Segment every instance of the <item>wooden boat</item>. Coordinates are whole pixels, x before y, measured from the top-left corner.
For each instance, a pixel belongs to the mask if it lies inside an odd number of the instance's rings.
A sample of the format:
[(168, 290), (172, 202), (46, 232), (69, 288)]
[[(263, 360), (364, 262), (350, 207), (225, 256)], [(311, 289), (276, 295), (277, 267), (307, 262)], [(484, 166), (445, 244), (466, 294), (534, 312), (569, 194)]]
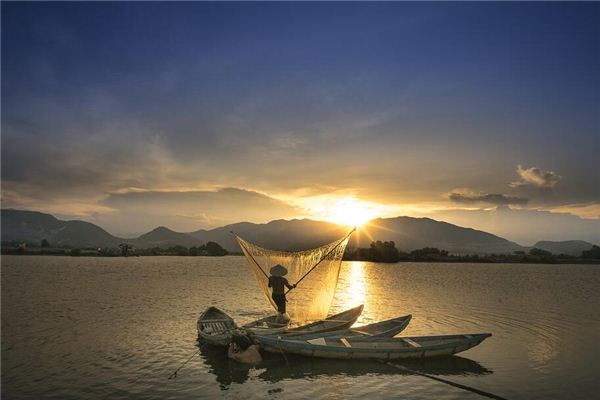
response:
[(346, 329), (352, 326), (356, 321), (364, 309), (364, 305), (360, 305), (343, 312), (330, 316), (323, 320), (316, 321), (311, 323), (293, 328), (290, 328), (286, 325), (275, 327), (264, 326), (258, 322), (266, 320), (264, 319), (252, 322), (243, 326), (245, 328), (255, 335), (269, 335), (273, 334), (286, 335), (298, 335), (334, 331)]
[(197, 322), (197, 327), (199, 340), (217, 346), (228, 346), (231, 340), (232, 331), (236, 329), (237, 326), (231, 317), (221, 310), (211, 306), (204, 311), (200, 316)]
[(356, 333), (367, 336), (378, 337), (392, 337), (403, 331), (408, 325), (412, 318), (412, 314), (394, 318), (375, 323), (353, 328), (350, 329), (350, 332)]
[(263, 332), (267, 332), (266, 329), (274, 329), (274, 331), (280, 330), (284, 330), (288, 325), (291, 321), (287, 321), (283, 323), (277, 321), (277, 315), (271, 315), (243, 325), (244, 329), (245, 328), (255, 329), (253, 328), (262, 329), (266, 330)]
[(331, 337), (335, 336), (354, 337), (362, 336), (371, 337), (392, 337), (403, 331), (408, 325), (413, 315), (406, 315), (379, 322), (357, 327), (346, 329), (331, 331), (323, 333), (299, 334), (292, 334), (288, 336), (301, 337), (302, 340), (308, 340), (320, 337)]
[(448, 356), (467, 350), (479, 344), (492, 334), (488, 333), (476, 334), (430, 336), (389, 338), (355, 337), (322, 337), (306, 340), (301, 338), (278, 336), (255, 336), (262, 349), (270, 352), (279, 353), (283, 352), (322, 358), (349, 359), (375, 359), (379, 360), (412, 359)]

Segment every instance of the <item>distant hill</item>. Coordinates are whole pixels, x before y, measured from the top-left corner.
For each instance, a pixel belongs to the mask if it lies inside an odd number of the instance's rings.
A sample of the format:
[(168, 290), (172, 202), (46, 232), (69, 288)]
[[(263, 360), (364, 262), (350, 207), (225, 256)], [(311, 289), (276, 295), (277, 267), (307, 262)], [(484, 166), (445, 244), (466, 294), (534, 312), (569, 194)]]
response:
[(160, 247), (164, 248), (179, 245), (188, 247), (201, 245), (204, 243), (186, 233), (176, 232), (164, 227), (159, 227), (135, 239), (125, 239), (114, 236), (98, 226), (91, 223), (76, 220), (72, 221), (62, 221), (51, 215), (38, 212), (7, 209), (2, 209), (2, 243), (17, 242), (24, 242), (35, 245), (39, 245), (43, 239), (47, 239), (52, 247), (80, 247), (84, 248), (105, 247), (116, 247), (121, 243), (128, 243), (140, 248)]
[(142, 235), (136, 239), (131, 240), (131, 239), (125, 241), (132, 244), (136, 247), (143, 248), (148, 248), (157, 247), (166, 248), (178, 245), (189, 247), (203, 245), (202, 241), (186, 233), (181, 233), (173, 231), (165, 227), (159, 227), (147, 233)]
[[(353, 247), (368, 247), (373, 240), (394, 241), (398, 249), (408, 251), (425, 247), (435, 247), (457, 253), (512, 253), (513, 251), (524, 250), (524, 247), (492, 234), (425, 218), (399, 217), (395, 218), (382, 218), (373, 220), (353, 235), (349, 245)], [(239, 251), (239, 247), (230, 231), (233, 231), (245, 239), (264, 247), (280, 250), (298, 250), (316, 247), (339, 238), (349, 231), (349, 228), (326, 222), (304, 219), (278, 220), (263, 224), (241, 223), (210, 230), (200, 230), (189, 234), (204, 241), (215, 241), (230, 251)]]
[(579, 240), (572, 240), (568, 241), (539, 241), (532, 247), (548, 251), (554, 254), (563, 254), (575, 256), (581, 256), (582, 252), (592, 249), (593, 244), (585, 241)]
[(48, 240), (52, 246), (60, 247), (64, 246), (83, 247), (113, 247), (121, 243), (121, 239), (117, 238), (98, 226), (84, 221), (62, 221), (51, 215), (38, 212), (4, 209), (1, 212), (1, 222), (2, 242), (26, 242), (39, 245), (43, 239)]
[(348, 228), (326, 222), (303, 219), (295, 219), (291, 220), (276, 220), (265, 224), (243, 223), (233, 224), (210, 230), (198, 230), (189, 234), (205, 242), (210, 241), (217, 242), (229, 251), (241, 252), (240, 248), (231, 232), (234, 232), (245, 239), (260, 246), (283, 251), (294, 251), (318, 247), (326, 243), (336, 240), (348, 232)]
[[(339, 238), (348, 232), (349, 228), (326, 222), (306, 219), (277, 220), (262, 224), (243, 222), (209, 230), (200, 230), (189, 233), (176, 232), (164, 227), (157, 228), (135, 239), (123, 239), (112, 235), (96, 225), (81, 221), (62, 221), (48, 214), (36, 212), (5, 209), (2, 213), (2, 243), (25, 242), (36, 245), (46, 238), (52, 246), (93, 247), (115, 247), (124, 242), (129, 243), (138, 248), (167, 247), (178, 245), (189, 247), (202, 245), (209, 241), (217, 242), (229, 251), (239, 252), (240, 248), (229, 231), (233, 231), (244, 238), (261, 246), (279, 250), (298, 250), (316, 247)], [(398, 249), (405, 251), (426, 247), (434, 247), (461, 254), (511, 253), (518, 250), (528, 250), (526, 248), (493, 234), (426, 218), (398, 217), (374, 219), (352, 236), (350, 247), (368, 247), (373, 240), (394, 241)], [(586, 250), (592, 246), (588, 242), (573, 241), (571, 242), (539, 242), (536, 247), (555, 252), (570, 254), (582, 248)], [(580, 247), (573, 245), (573, 249), (562, 247), (551, 250), (543, 246), (547, 243), (581, 243)]]
[(398, 217), (394, 218), (382, 218), (371, 220), (365, 228), (359, 230), (358, 235), (354, 235), (352, 244), (367, 248), (372, 240), (394, 240), (397, 248), (404, 251), (409, 251), (425, 247), (434, 247), (447, 250), (453, 253), (473, 254), (478, 253), (509, 253), (524, 250), (524, 247), (500, 237), (489, 233), (469, 228), (462, 227), (448, 223), (427, 218)]

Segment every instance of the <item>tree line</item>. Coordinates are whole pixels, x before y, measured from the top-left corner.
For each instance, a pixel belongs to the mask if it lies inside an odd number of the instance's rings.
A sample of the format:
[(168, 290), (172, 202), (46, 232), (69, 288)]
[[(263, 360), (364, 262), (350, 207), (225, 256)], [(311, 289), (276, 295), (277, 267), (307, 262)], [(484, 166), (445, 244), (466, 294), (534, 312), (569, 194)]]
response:
[(343, 260), (354, 261), (367, 261), (389, 263), (393, 263), (401, 261), (459, 262), (514, 263), (557, 263), (580, 262), (591, 262), (596, 263), (600, 262), (600, 247), (594, 244), (591, 249), (582, 252), (581, 256), (574, 256), (563, 254), (555, 255), (548, 251), (536, 248), (531, 249), (527, 252), (523, 251), (517, 251), (511, 254), (468, 254), (464, 255), (452, 254), (445, 250), (432, 247), (426, 247), (408, 252), (398, 250), (393, 241), (373, 241), (368, 248), (345, 249)]
[(230, 253), (218, 243), (210, 241), (203, 245), (188, 247), (177, 245), (168, 247), (136, 248), (130, 245), (122, 244), (117, 247), (85, 248), (73, 247), (54, 247), (49, 243), (47, 239), (43, 239), (38, 246), (29, 246), (25, 243), (12, 243), (2, 246), (2, 254), (25, 255), (59, 255), (82, 256), (102, 256), (106, 257), (129, 256), (224, 256)]

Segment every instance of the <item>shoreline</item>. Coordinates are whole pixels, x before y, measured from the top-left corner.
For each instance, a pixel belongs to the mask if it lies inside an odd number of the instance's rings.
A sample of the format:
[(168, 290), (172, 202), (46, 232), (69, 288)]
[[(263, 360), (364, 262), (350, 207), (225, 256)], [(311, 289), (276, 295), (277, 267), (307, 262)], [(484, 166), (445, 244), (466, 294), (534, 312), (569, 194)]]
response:
[[(381, 264), (426, 263), (460, 263), (483, 264), (535, 264), (558, 265), (574, 264), (581, 265), (600, 265), (600, 259), (583, 259), (579, 258), (567, 259), (540, 260), (524, 259), (519, 260), (498, 258), (494, 259), (486, 258), (486, 256), (479, 256), (474, 258), (457, 256), (443, 259), (408, 259), (391, 262), (368, 260), (360, 260), (344, 259), (341, 261), (350, 261), (369, 262)], [(243, 254), (230, 253), (223, 256), (199, 255), (195, 256), (172, 254), (151, 254), (129, 255), (125, 257), (118, 255), (112, 255), (94, 254), (91, 249), (88, 253), (83, 249), (79, 255), (72, 255), (68, 253), (71, 249), (58, 249), (46, 251), (28, 251), (20, 252), (13, 249), (2, 249), (0, 255), (17, 256), (51, 256), (76, 257), (113, 258), (129, 258), (152, 257), (201, 257), (210, 258), (232, 256), (242, 258)]]

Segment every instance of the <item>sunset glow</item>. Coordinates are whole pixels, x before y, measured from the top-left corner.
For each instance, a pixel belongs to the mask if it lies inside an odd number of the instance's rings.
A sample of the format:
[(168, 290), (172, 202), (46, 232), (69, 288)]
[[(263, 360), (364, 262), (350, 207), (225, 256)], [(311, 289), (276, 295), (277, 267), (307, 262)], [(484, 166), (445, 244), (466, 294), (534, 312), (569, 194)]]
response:
[[(247, 4), (190, 2), (145, 4), (134, 2), (88, 3), (7, 2), (3, 4), (2, 89), (2, 207), (43, 212), (69, 220), (85, 220), (121, 238), (135, 238), (161, 226), (184, 233), (244, 222), (264, 224), (274, 220), (309, 219), (354, 226), (375, 218), (413, 217), (430, 219), (486, 231), (529, 247), (541, 239), (599, 241), (600, 211), (597, 159), (598, 117), (598, 4), (569, 5), (568, 18), (560, 4), (541, 6), (532, 18), (517, 5), (383, 4)], [(547, 44), (532, 52), (530, 43)], [(336, 15), (334, 25), (325, 15)]]
[(382, 213), (381, 207), (375, 204), (363, 201), (353, 197), (349, 197), (347, 198), (343, 198), (325, 206), (317, 209), (316, 216), (324, 220), (342, 225), (357, 227), (362, 225), (368, 221), (374, 218), (380, 217)]
[(0, 230), (2, 365), (0, 398), (90, 398), (143, 397), (147, 400), (281, 396), (289, 400), (343, 398), (461, 398), (465, 396), (566, 400), (598, 396), (592, 367), (600, 355), (600, 169), (600, 1), (469, 2), (373, 1), (12, 1), (2, 1), (0, 67)]

